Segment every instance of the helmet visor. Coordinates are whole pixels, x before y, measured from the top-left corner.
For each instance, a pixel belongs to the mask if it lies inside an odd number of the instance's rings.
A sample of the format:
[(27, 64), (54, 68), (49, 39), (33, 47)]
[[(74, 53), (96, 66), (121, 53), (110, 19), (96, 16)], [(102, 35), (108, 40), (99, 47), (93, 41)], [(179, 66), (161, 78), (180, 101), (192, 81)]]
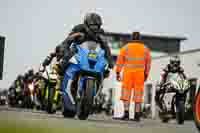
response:
[(90, 24), (89, 27), (89, 29), (95, 32), (99, 31), (100, 27), (99, 25), (95, 24)]

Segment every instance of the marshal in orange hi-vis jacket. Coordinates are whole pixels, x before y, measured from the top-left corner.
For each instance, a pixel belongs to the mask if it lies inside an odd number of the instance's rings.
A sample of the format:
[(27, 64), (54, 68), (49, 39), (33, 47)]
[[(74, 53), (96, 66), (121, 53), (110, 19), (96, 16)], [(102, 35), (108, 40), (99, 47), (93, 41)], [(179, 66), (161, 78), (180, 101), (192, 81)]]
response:
[[(149, 74), (151, 62), (151, 58), (150, 51), (149, 49), (145, 47), (143, 42), (138, 40), (133, 40), (120, 49), (120, 52), (117, 59), (116, 66), (116, 72), (119, 76), (119, 74), (124, 68), (123, 72), (122, 83), (122, 89), (121, 100), (125, 102), (130, 102), (130, 100), (134, 101), (136, 103), (141, 103), (143, 102), (144, 88), (144, 80), (145, 82)], [(131, 96), (132, 90), (134, 93), (131, 100)]]

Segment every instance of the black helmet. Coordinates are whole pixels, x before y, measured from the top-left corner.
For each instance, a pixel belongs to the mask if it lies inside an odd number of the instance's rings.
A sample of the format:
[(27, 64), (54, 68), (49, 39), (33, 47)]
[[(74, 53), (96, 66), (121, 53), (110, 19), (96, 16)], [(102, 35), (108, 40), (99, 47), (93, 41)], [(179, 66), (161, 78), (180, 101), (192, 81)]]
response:
[(23, 75), (19, 74), (17, 77), (17, 79), (23, 79)]
[(34, 74), (34, 70), (33, 69), (29, 69), (28, 72), (28, 74), (33, 75)]
[(174, 55), (176, 56), (172, 56), (170, 59), (170, 66), (174, 68), (178, 68), (179, 67), (181, 63), (180, 58), (178, 55)]
[(96, 13), (90, 13), (86, 14), (86, 15), (84, 19), (84, 24), (86, 24), (90, 30), (96, 31), (99, 30), (102, 24), (102, 20), (101, 16)]
[(55, 53), (56, 51), (57, 61), (59, 61), (64, 55), (64, 53), (65, 47), (61, 45), (58, 45), (56, 48)]

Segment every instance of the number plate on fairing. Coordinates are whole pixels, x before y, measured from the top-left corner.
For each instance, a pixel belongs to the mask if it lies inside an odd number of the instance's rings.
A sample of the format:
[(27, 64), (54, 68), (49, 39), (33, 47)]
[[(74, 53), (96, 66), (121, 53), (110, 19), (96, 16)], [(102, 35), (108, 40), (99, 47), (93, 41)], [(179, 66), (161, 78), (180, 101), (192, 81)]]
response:
[(95, 53), (89, 53), (88, 56), (90, 58), (96, 59), (97, 58), (97, 54)]

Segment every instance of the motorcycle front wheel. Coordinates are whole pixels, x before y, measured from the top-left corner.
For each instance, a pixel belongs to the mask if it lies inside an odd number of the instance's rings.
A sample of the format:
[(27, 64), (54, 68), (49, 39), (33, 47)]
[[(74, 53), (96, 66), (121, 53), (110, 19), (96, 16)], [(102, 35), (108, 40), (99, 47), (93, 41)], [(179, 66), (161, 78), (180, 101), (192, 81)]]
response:
[(185, 114), (185, 102), (181, 100), (177, 101), (175, 102), (177, 102), (176, 107), (177, 111), (176, 109), (176, 119), (178, 124), (184, 124)]
[(53, 100), (55, 93), (55, 88), (50, 88), (49, 91), (48, 99), (47, 106), (47, 112), (50, 114), (56, 113), (56, 109), (53, 108), (53, 104), (54, 100), (53, 102), (54, 98)]
[(62, 99), (62, 110), (61, 108), (63, 116), (66, 118), (74, 118), (76, 114), (76, 111), (74, 110), (70, 110), (67, 106), (67, 105), (70, 106), (74, 106), (68, 101), (70, 101), (68, 96), (63, 96)]
[(193, 106), (193, 114), (196, 127), (199, 129), (200, 132), (200, 89), (199, 89), (194, 101)]
[(78, 104), (78, 112), (77, 114), (79, 119), (82, 120), (86, 120), (88, 117), (90, 113), (92, 108), (93, 108), (93, 101), (94, 97), (93, 95), (94, 89), (96, 86), (96, 82), (94, 80), (90, 79), (89, 78), (86, 82), (86, 89), (84, 90), (80, 99), (80, 102)]

